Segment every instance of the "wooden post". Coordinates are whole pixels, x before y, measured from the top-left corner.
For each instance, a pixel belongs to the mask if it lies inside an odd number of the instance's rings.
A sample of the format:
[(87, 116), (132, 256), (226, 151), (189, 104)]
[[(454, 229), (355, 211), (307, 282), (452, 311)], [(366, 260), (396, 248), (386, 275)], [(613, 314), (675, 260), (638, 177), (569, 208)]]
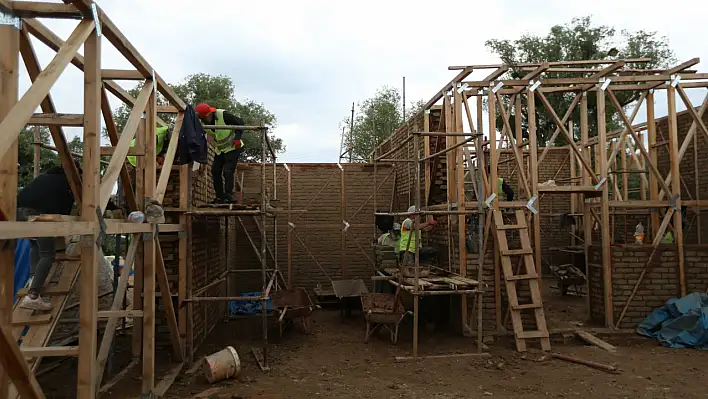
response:
[[(5, 120), (11, 110), (18, 100), (19, 90), (19, 30), (12, 25), (0, 25), (0, 123)], [(11, 221), (16, 220), (16, 206), (18, 171), (18, 141), (14, 140), (5, 156), (0, 158), (0, 215)], [(0, 323), (7, 332), (12, 330), (13, 293), (14, 271), (14, 245), (1, 245), (0, 250), (0, 274)], [(9, 384), (9, 375), (3, 372), (0, 365), (0, 397), (4, 397), (8, 394)]]
[[(185, 213), (189, 206), (188, 200), (189, 196), (190, 188), (188, 184), (189, 165), (186, 164), (179, 167), (179, 185), (180, 189), (179, 208), (183, 211), (179, 217), (180, 225), (184, 227), (185, 231), (178, 233), (179, 241), (179, 271), (178, 294), (179, 322), (179, 332), (182, 348), (187, 348), (187, 325), (189, 322), (187, 315), (187, 307), (182, 305), (187, 297), (187, 260), (189, 256), (187, 242), (187, 216)], [(186, 358), (186, 354), (182, 356)]]
[(340, 215), (342, 222), (342, 229), (340, 229), (340, 271), (343, 278), (346, 279), (348, 274), (346, 263), (346, 232), (344, 223), (346, 222), (346, 205), (347, 207), (345, 184), (345, 174), (343, 166), (338, 163), (338, 167), (340, 168)]
[[(85, 42), (84, 93), (83, 179), (80, 217), (81, 221), (98, 223), (97, 211), (101, 213), (105, 210), (100, 209), (100, 179), (99, 172), (101, 125), (101, 115), (100, 110), (102, 81), (101, 76), (101, 40), (95, 28)], [(96, 234), (83, 236), (81, 242), (80, 305), (79, 353), (77, 398), (94, 398), (96, 394), (95, 387), (95, 365), (97, 345), (98, 297), (98, 267), (100, 254)]]
[[(569, 157), (570, 173), (570, 183), (571, 185), (575, 184), (575, 178), (577, 174), (576, 167), (576, 156), (572, 152), (569, 145), (575, 145), (571, 143), (572, 144), (568, 144)], [(573, 216), (577, 210), (576, 204), (578, 195), (574, 194), (570, 194), (570, 212)], [(576, 229), (575, 231), (576, 226), (572, 224), (571, 229), (570, 244), (574, 246), (576, 243), (576, 239), (575, 235), (577, 234)], [(572, 131), (572, 120), (569, 123), (569, 131)]]
[(33, 162), (34, 160), (33, 176), (36, 177), (40, 174), (40, 161), (41, 153), (40, 155), (41, 145), (40, 126), (35, 126), (34, 131), (34, 153)]
[[(590, 265), (589, 251), (592, 244), (592, 230), (593, 222), (590, 203), (587, 203), (583, 196), (581, 204), (583, 211), (583, 216), (582, 220), (584, 243), (585, 268), (584, 272), (586, 276), (589, 276), (589, 263)], [(581, 94), (580, 111), (580, 124), (581, 138), (583, 145), (583, 152), (586, 160), (591, 160), (591, 148), (587, 145), (589, 137), (588, 110), (588, 92), (586, 91)], [(589, 185), (591, 181), (589, 172), (584, 168), (580, 168), (583, 177), (582, 181), (583, 185)], [(587, 316), (590, 321), (591, 297), (588, 283), (588, 293), (586, 297)]]
[[(455, 165), (457, 186), (456, 184), (458, 210), (464, 212), (466, 208), (465, 199), (465, 178), (463, 149), (461, 145), (455, 150), (456, 154), (456, 161)], [(467, 272), (466, 225), (466, 215), (460, 214), (457, 219), (458, 235), (458, 246), (460, 275), (466, 278)], [(461, 94), (457, 90), (453, 90), (454, 95), (455, 123), (454, 132), (463, 132), (463, 127), (462, 114), (463, 110)], [(469, 328), (468, 315), (468, 297), (465, 295), (461, 295), (461, 317), (463, 328)], [(453, 136), (448, 138), (452, 138), (455, 145), (464, 140), (462, 137)], [(418, 153), (415, 158), (419, 157)]]
[[(497, 144), (496, 117), (496, 99), (491, 86), (488, 89), (488, 96), (489, 140), (490, 164), (489, 183), (490, 195), (494, 194), (499, 195), (498, 191), (497, 176), (498, 157)], [(499, 256), (496, 244), (494, 244), (495, 273), (494, 271), (495, 291), (496, 319), (497, 329), (500, 333), (504, 329), (501, 311), (501, 272)], [(498, 197), (493, 200), (495, 209), (498, 205)], [(494, 217), (492, 214), (490, 218)]]
[[(605, 308), (605, 323), (607, 327), (614, 327), (612, 281), (612, 274), (610, 239), (609, 206), (609, 182), (605, 181), (602, 188), (601, 223), (602, 247), (603, 271), (604, 300)], [(596, 89), (597, 101), (597, 121), (599, 156), (599, 179), (607, 178), (607, 174), (608, 170), (606, 145), (607, 141), (606, 132), (606, 124), (605, 91), (600, 89)]]
[(679, 265), (678, 272), (681, 298), (686, 295), (686, 280), (684, 258), (682, 215), (681, 208), (681, 186), (678, 151), (679, 146), (676, 107), (676, 88), (670, 84), (667, 88), (668, 124), (668, 130), (669, 152), (671, 171), (671, 188), (672, 194), (676, 199), (676, 206), (673, 216), (673, 227), (675, 235), (676, 248)]
[[(133, 310), (143, 310), (143, 301), (144, 281), (143, 277), (144, 273), (144, 245), (139, 247), (134, 266)], [(135, 175), (136, 187), (135, 194), (138, 210), (143, 210), (145, 202), (145, 156), (136, 156), (136, 162)], [(133, 323), (132, 334), (132, 353), (134, 358), (139, 358), (142, 352), (143, 332), (143, 323), (138, 322)], [(144, 153), (146, 147), (145, 134), (146, 126), (143, 119), (138, 124), (135, 137), (135, 148)]]
[[(657, 143), (655, 114), (654, 111), (654, 90), (649, 90), (646, 99), (647, 125), (648, 144), (651, 161), (656, 166), (658, 161), (658, 156), (656, 144)], [(658, 200), (659, 198), (658, 182), (656, 176), (649, 172), (649, 200)], [(659, 215), (657, 210), (651, 210), (651, 225), (652, 237), (655, 237), (660, 225)]]
[(285, 167), (287, 171), (287, 194), (288, 198), (287, 201), (288, 212), (287, 216), (288, 220), (287, 239), (287, 284), (289, 289), (292, 289), (293, 285), (293, 274), (292, 259), (293, 255), (292, 248), (292, 225), (291, 227), (292, 219), (292, 171), (290, 167), (285, 163)]
[[(143, 260), (144, 264), (143, 275), (143, 310), (142, 371), (142, 395), (150, 395), (154, 387), (155, 371), (155, 317), (156, 307), (155, 302), (156, 280), (156, 246), (155, 225), (148, 238), (143, 240)], [(144, 197), (154, 198), (156, 193), (156, 139), (156, 125), (157, 121), (156, 106), (156, 90), (152, 91), (145, 112), (145, 117), (140, 123), (145, 125), (146, 149), (144, 160)]]
[[(529, 168), (531, 172), (531, 186), (532, 196), (538, 196), (538, 175), (538, 155), (537, 132), (535, 101), (535, 91), (527, 91), (527, 113), (529, 140)], [(542, 275), (541, 252), (542, 252), (541, 239), (540, 212), (540, 214), (532, 215), (533, 227), (534, 251), (536, 271), (540, 279)], [(540, 199), (536, 204), (537, 208), (540, 211)]]

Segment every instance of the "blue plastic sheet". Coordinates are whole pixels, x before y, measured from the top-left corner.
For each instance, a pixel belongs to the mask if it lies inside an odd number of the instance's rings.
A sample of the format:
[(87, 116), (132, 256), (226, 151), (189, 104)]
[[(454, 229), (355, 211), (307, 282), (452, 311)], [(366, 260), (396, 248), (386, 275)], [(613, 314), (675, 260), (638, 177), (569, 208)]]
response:
[(642, 335), (656, 339), (665, 346), (675, 348), (689, 348), (708, 349), (708, 295), (703, 293), (693, 293), (679, 299), (674, 298), (667, 301), (664, 306), (656, 310), (647, 317), (638, 325), (637, 332)]
[[(260, 298), (260, 292), (249, 292), (247, 293), (242, 293), (241, 296), (254, 297), (254, 301), (229, 301), (229, 315), (253, 315), (261, 313), (261, 301), (257, 298)], [(269, 297), (266, 301), (266, 306), (267, 312), (271, 312), (274, 310), (271, 299)]]
[(30, 240), (26, 239), (18, 239), (16, 243), (15, 252), (14, 277), (14, 286), (13, 297), (16, 297), (17, 291), (25, 286), (30, 276)]

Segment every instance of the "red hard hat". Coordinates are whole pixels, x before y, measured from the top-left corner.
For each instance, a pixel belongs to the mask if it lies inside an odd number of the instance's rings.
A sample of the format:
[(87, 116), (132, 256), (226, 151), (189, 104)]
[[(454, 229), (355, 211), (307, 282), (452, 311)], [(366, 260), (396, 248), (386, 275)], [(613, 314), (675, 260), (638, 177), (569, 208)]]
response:
[(200, 117), (204, 117), (213, 112), (216, 112), (216, 109), (205, 103), (201, 103), (203, 104), (198, 104), (195, 109), (195, 111), (198, 115)]

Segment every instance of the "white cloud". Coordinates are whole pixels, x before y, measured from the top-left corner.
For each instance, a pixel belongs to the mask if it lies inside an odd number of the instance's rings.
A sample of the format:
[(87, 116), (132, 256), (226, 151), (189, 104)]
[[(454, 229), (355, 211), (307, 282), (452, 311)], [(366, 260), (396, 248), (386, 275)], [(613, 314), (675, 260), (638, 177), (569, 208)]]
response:
[[(347, 116), (352, 102), (368, 97), (381, 85), (400, 86), (402, 76), (406, 76), (408, 101), (428, 99), (455, 75), (447, 66), (498, 62), (484, 47), (485, 40), (492, 38), (514, 39), (525, 33), (544, 34), (551, 26), (588, 13), (587, 2), (561, 0), (535, 1), (514, 0), (482, 2), (452, 0), (433, 2), (367, 0), (351, 3), (318, 0), (298, 2), (280, 0), (265, 2), (210, 1), (197, 3), (185, 0), (99, 0), (99, 4), (137, 49), (168, 82), (177, 82), (188, 74), (200, 72), (229, 75), (236, 84), (236, 96), (262, 102), (278, 116), (280, 125), (275, 134), (283, 138), (288, 150), (284, 158), (292, 162), (336, 161), (339, 149), (339, 122)], [(696, 57), (708, 58), (708, 48), (696, 42), (703, 36), (702, 23), (708, 4), (695, 3), (691, 12), (680, 14), (681, 24), (666, 15), (670, 11), (658, 0), (595, 0), (592, 9), (595, 22), (632, 30), (655, 30), (667, 37), (680, 60)], [(52, 90), (59, 112), (82, 113), (82, 75), (70, 65)], [(103, 68), (129, 68), (130, 64), (104, 39)], [(67, 38), (77, 21), (50, 21), (45, 23), (63, 38)], [(43, 65), (49, 62), (53, 52), (37, 42), (36, 47)], [(657, 96), (657, 117), (665, 114), (665, 97)], [(697, 104), (704, 93), (693, 89), (691, 96)], [(28, 80), (24, 76), (22, 88), (28, 88)], [(67, 134), (76, 134), (78, 129), (67, 129)]]

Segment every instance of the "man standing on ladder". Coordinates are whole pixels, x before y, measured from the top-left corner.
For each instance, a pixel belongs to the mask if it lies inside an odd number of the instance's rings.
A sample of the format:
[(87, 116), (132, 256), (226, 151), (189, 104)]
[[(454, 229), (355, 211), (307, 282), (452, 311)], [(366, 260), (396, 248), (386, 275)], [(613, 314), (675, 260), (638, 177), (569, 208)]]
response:
[[(232, 196), (236, 166), (243, 148), (242, 139), (243, 130), (221, 129), (205, 129), (208, 141), (216, 147), (216, 154), (212, 166), (212, 177), (215, 194), (212, 204), (228, 204), (232, 202)], [(207, 104), (203, 103), (196, 106), (195, 111), (204, 125), (218, 125), (243, 126), (244, 122), (241, 118), (221, 109), (214, 108)]]

